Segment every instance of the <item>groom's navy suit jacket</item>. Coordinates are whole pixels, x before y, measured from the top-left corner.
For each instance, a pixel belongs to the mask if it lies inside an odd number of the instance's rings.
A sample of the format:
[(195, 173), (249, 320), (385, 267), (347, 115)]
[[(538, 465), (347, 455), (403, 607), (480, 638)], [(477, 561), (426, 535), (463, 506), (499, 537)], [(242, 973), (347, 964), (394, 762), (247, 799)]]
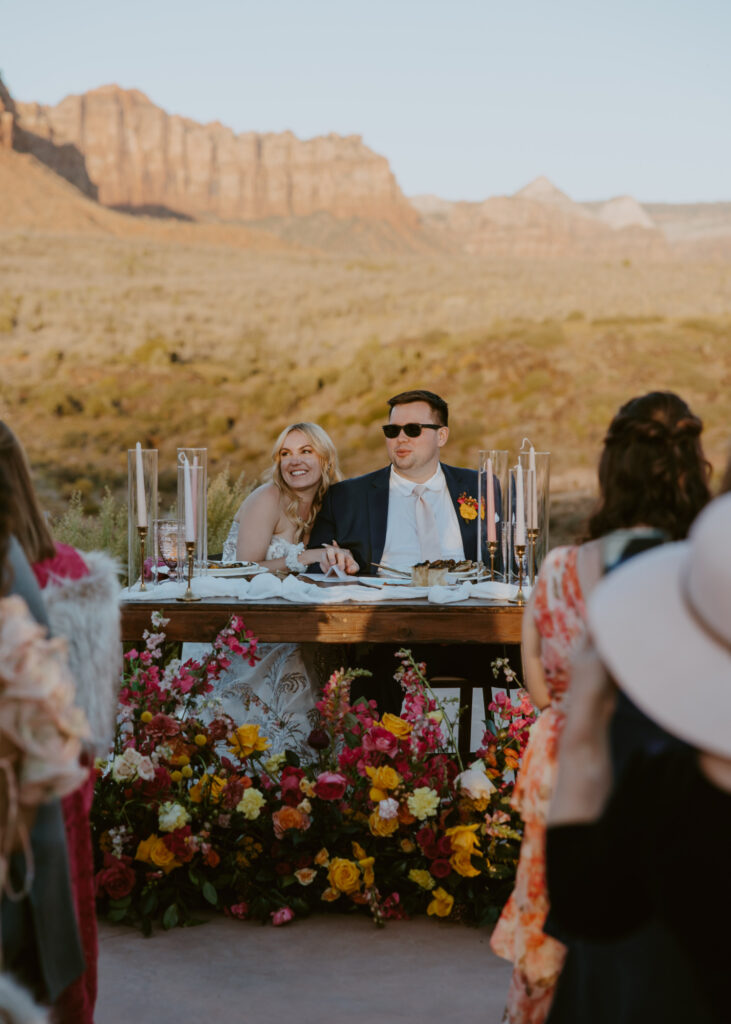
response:
[[(388, 514), (390, 465), (377, 471), (332, 485), (325, 496), (323, 505), (315, 521), (309, 543), (310, 548), (320, 547), (333, 541), (350, 550), (364, 574), (376, 574), (372, 564), (380, 562), (385, 544)], [(475, 520), (466, 520), (459, 515), (458, 498), (463, 494), (477, 498), (478, 476), (475, 470), (442, 465), (447, 487), (455, 508), (462, 538), (466, 559), (477, 560), (477, 529)]]

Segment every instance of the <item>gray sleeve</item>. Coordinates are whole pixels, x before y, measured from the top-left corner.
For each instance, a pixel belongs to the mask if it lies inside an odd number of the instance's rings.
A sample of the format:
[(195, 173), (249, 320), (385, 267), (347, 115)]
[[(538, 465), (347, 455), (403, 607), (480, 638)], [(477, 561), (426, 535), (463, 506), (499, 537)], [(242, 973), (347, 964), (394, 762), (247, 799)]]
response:
[(49, 621), (41, 592), (30, 566), (20, 545), (15, 537), (11, 537), (8, 553), (9, 579), (9, 594), (16, 594), (24, 598), (32, 615), (36, 621), (49, 628)]

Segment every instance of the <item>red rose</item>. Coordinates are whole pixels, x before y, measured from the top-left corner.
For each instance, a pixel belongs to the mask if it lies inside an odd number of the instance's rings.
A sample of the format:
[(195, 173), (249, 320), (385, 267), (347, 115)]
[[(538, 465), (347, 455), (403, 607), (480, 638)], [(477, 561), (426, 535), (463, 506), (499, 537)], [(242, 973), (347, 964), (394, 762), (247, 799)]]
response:
[(322, 799), (327, 800), (338, 800), (342, 798), (345, 792), (347, 781), (345, 777), (339, 773), (326, 771), (319, 774), (313, 786), (316, 795)]
[(398, 739), (388, 730), (379, 725), (375, 725), (366, 732), (363, 738), (363, 749), (370, 752), (379, 752), (384, 753), (390, 757), (394, 757), (398, 752)]
[(300, 781), (304, 774), (304, 770), (290, 766), (286, 766), (282, 771), (280, 778), (280, 785), (282, 798), (283, 802), (291, 806), (295, 806), (301, 802), (302, 798), (302, 794), (300, 788)]
[(431, 828), (425, 826), (418, 830), (415, 836), (417, 842), (426, 856), (430, 858), (438, 857), (438, 852), (435, 834)]
[(430, 865), (430, 870), (432, 875), (437, 878), (446, 878), (451, 872), (451, 866), (448, 860), (442, 859), (434, 859)]
[(119, 859), (108, 853), (104, 853), (104, 868), (98, 872), (95, 878), (95, 890), (97, 897), (102, 890), (113, 900), (122, 899), (130, 893), (134, 886), (136, 878), (135, 872), (130, 866), (131, 858), (127, 856)]

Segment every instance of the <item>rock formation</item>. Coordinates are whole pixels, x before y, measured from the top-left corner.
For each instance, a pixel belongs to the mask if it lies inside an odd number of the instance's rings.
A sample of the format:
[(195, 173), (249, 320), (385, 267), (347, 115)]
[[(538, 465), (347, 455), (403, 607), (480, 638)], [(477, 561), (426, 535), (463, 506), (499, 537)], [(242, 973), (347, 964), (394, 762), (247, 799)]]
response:
[[(408, 230), (416, 227), (419, 219), (398, 186), (386, 159), (370, 150), (359, 136), (330, 135), (302, 141), (289, 132), (278, 134), (236, 133), (220, 123), (203, 124), (168, 113), (153, 104), (143, 93), (109, 85), (81, 95), (68, 96), (56, 106), (17, 102), (19, 124), (27, 132), (25, 148), (104, 205), (146, 212), (169, 212), (190, 217), (241, 220), (302, 216), (325, 210), (340, 218), (357, 217), (384, 221)], [(82, 159), (84, 167), (54, 157), (48, 146), (72, 148)]]

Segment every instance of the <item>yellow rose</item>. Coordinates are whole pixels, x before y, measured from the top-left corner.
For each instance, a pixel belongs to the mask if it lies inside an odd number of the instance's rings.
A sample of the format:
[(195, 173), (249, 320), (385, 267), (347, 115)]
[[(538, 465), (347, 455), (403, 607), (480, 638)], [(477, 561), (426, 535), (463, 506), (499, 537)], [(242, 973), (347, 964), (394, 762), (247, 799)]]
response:
[(474, 867), (471, 860), (471, 854), (466, 852), (460, 852), (453, 854), (450, 858), (450, 863), (456, 872), (464, 877), (474, 877), (480, 874), (480, 869)]
[(386, 712), (382, 716), (380, 723), (381, 726), (390, 732), (399, 739), (404, 738), (410, 734), (413, 728), (411, 724), (407, 722), (403, 719), (390, 713)]
[(428, 870), (422, 869), (413, 869), (409, 871), (408, 878), (413, 881), (422, 888), (426, 890), (432, 890), (435, 885), (435, 880)]
[(314, 858), (314, 863), (320, 866), (328, 866), (329, 862), (329, 853), (326, 848), (322, 848)]
[(390, 835), (398, 829), (400, 823), (397, 817), (389, 819), (381, 818), (377, 810), (368, 817), (369, 829), (373, 835), (383, 837)]
[(262, 806), (264, 806), (266, 799), (262, 793), (257, 789), (253, 787), (249, 787), (244, 793), (236, 808), (238, 812), (243, 814), (249, 820), (256, 820), (260, 815)]
[(433, 898), (427, 908), (427, 913), (434, 916), (443, 917), (449, 916), (453, 907), (454, 901), (453, 897), (440, 886), (432, 891)]
[(367, 855), (365, 850), (358, 842), (354, 841), (352, 843), (352, 848), (353, 856), (358, 860), (364, 859)]
[(181, 866), (181, 862), (176, 859), (175, 856), (165, 843), (163, 839), (158, 839), (151, 848), (150, 853), (150, 862), (160, 868), (167, 874), (174, 869)]
[(376, 768), (369, 766), (366, 767), (366, 771), (371, 780), (372, 786), (369, 796), (372, 801), (376, 802), (388, 798), (388, 791), (397, 788), (402, 780), (401, 776), (391, 767), (386, 765)]
[(373, 867), (375, 861), (375, 857), (365, 857), (358, 860), (358, 866), (362, 872), (364, 884), (367, 886), (373, 886), (375, 878)]
[(152, 713), (148, 709), (140, 714), (140, 721), (146, 724), (151, 721), (153, 717)]
[(248, 757), (253, 753), (265, 750), (270, 746), (270, 742), (264, 737), (259, 737), (259, 725), (245, 724), (240, 726), (228, 737), (228, 745), (233, 754), (242, 759)]
[(361, 887), (361, 876), (359, 868), (353, 861), (342, 858), (333, 858), (330, 863), (328, 873), (328, 880), (334, 889), (347, 894), (355, 892)]
[(135, 859), (145, 863), (151, 863), (150, 853), (155, 844), (158, 842), (159, 837), (155, 834), (151, 834), (147, 839), (139, 843), (135, 855)]
[(474, 853), (480, 853), (479, 837), (476, 833), (480, 826), (479, 823), (470, 825), (459, 825), (446, 830), (445, 834), (450, 840), (452, 851), (450, 858), (450, 863), (454, 870), (464, 877), (473, 877), (479, 874), (479, 870), (472, 865), (471, 858)]

